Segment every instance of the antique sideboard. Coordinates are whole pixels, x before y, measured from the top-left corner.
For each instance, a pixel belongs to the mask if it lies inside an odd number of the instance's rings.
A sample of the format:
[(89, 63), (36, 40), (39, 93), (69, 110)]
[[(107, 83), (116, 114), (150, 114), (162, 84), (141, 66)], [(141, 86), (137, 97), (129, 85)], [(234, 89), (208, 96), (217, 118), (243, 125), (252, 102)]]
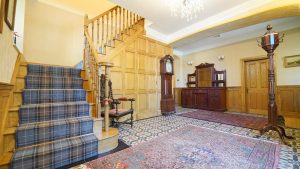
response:
[(216, 71), (213, 64), (204, 63), (197, 66), (194, 74), (188, 74), (188, 79), (187, 86), (189, 87), (181, 89), (181, 103), (182, 107), (189, 108), (202, 109), (216, 111), (226, 111), (226, 70), (220, 71)]

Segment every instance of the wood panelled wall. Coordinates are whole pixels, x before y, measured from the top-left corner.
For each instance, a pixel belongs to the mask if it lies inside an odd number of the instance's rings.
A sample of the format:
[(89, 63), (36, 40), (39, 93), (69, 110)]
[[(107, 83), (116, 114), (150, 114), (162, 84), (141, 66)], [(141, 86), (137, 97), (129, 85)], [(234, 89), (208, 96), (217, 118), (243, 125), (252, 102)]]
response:
[[(136, 101), (134, 104), (134, 119), (142, 119), (160, 115), (160, 99), (161, 95), (160, 82), (160, 76), (159, 63), (160, 59), (167, 54), (172, 54), (172, 50), (171, 47), (141, 35), (129, 44), (123, 44), (127, 46), (117, 54), (111, 57), (110, 59), (114, 64), (115, 68), (114, 66), (111, 70), (111, 77), (113, 88), (113, 92), (115, 99), (121, 96), (132, 97), (136, 99)], [(128, 108), (130, 107), (129, 103), (122, 104), (122, 108)]]
[[(277, 104), (278, 110), (278, 114), (285, 116), (290, 116), (300, 118), (300, 86), (277, 86), (276, 97)], [(240, 97), (241, 99), (242, 97), (241, 87), (227, 87), (227, 107), (228, 111), (238, 111), (242, 112), (244, 109), (242, 108), (246, 106), (242, 104)]]
[(0, 83), (0, 128), (0, 154), (1, 156), (4, 152), (3, 137), (3, 136), (6, 123), (7, 116), (9, 105), (9, 101), (12, 94), (13, 85)]

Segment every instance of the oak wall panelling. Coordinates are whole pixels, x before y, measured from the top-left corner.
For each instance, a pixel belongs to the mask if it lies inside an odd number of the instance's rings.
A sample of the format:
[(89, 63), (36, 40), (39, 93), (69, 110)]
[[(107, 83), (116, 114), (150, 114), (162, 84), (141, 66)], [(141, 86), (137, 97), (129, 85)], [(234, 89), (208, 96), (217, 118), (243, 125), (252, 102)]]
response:
[[(154, 40), (141, 35), (140, 35), (133, 41), (131, 41), (124, 44), (125, 46), (119, 53), (111, 57), (110, 60), (114, 63), (114, 67), (111, 70), (111, 78), (113, 86), (114, 99), (122, 96), (131, 97), (135, 98), (137, 100), (134, 103), (134, 119), (136, 120), (148, 118), (160, 115), (160, 83), (159, 60), (167, 54), (172, 54), (172, 49), (168, 46)], [(121, 104), (120, 108), (129, 108), (130, 104), (125, 102)]]
[(241, 99), (241, 87), (227, 87), (226, 95), (226, 99), (227, 107), (228, 111), (241, 112), (242, 112), (242, 103), (240, 97)]

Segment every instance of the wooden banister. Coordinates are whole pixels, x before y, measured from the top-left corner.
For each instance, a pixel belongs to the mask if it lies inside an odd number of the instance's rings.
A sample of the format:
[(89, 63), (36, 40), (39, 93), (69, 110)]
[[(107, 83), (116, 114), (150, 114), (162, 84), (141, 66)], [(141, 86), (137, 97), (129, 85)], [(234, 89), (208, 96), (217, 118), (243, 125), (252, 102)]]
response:
[(116, 6), (103, 13), (89, 20), (89, 23), (91, 23), (95, 21), (103, 16), (107, 15), (109, 13), (115, 9), (120, 8), (119, 6)]
[[(95, 104), (95, 110), (96, 114), (93, 114), (93, 117), (101, 118), (101, 106), (100, 97), (101, 93), (100, 90), (101, 70), (102, 72), (101, 66), (103, 66), (103, 58), (100, 57), (106, 54), (106, 47), (114, 47), (116, 39), (120, 39), (125, 32), (127, 35), (131, 28), (141, 20), (142, 20), (142, 17), (119, 6), (115, 6), (109, 10), (91, 19), (86, 15), (84, 19), (84, 33), (85, 39), (84, 60), (84, 64), (86, 71), (86, 75), (89, 80), (89, 85), (93, 93), (93, 100)], [(107, 73), (109, 65), (108, 66), (106, 62), (105, 73)]]

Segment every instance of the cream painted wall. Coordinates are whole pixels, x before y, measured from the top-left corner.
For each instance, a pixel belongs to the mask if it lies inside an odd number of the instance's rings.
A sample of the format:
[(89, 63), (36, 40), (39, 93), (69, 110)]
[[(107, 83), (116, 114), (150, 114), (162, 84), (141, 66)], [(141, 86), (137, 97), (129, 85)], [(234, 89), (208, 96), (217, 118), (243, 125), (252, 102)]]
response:
[(24, 35), (24, 31), (25, 13), (25, 0), (18, 0), (16, 6), (15, 24), (14, 28), (14, 32), (16, 32), (18, 36), (17, 37), (16, 41), (16, 45), (21, 53), (23, 53)]
[(4, 21), (3, 26), (3, 31), (1, 35), (0, 33), (0, 82), (6, 83), (10, 83), (14, 68), (18, 53), (14, 47), (13, 46), (13, 41), (12, 39), (13, 35), (12, 30), (11, 32)]
[(82, 60), (83, 54), (83, 16), (72, 13), (49, 5), (41, 3), (36, 0), (26, 0), (25, 24), (24, 49), (24, 56), (28, 62), (32, 62), (39, 63), (59, 65), (68, 66), (73, 66)]
[[(217, 70), (221, 70), (226, 69), (227, 73), (227, 86), (241, 86), (241, 66), (240, 62), (241, 58), (253, 57), (257, 56), (266, 55), (266, 52), (258, 46), (255, 39), (251, 39), (240, 43), (234, 44), (212, 49), (200, 52), (181, 58), (182, 71), (177, 72), (177, 77), (180, 77), (180, 83), (177, 83), (177, 87), (186, 87), (186, 77), (188, 73), (193, 73), (197, 65), (201, 63), (214, 63)], [(283, 57), (286, 56), (300, 54), (300, 28), (284, 32), (286, 36), (284, 38), (284, 42), (279, 45), (275, 52), (276, 56), (275, 57), (276, 75), (277, 85), (300, 85), (300, 67), (284, 68), (283, 63)], [(222, 55), (226, 56), (225, 57), (224, 61), (218, 61), (217, 57)], [(191, 66), (187, 65), (187, 61), (192, 61), (193, 65)], [(276, 28), (273, 29), (276, 30)]]

